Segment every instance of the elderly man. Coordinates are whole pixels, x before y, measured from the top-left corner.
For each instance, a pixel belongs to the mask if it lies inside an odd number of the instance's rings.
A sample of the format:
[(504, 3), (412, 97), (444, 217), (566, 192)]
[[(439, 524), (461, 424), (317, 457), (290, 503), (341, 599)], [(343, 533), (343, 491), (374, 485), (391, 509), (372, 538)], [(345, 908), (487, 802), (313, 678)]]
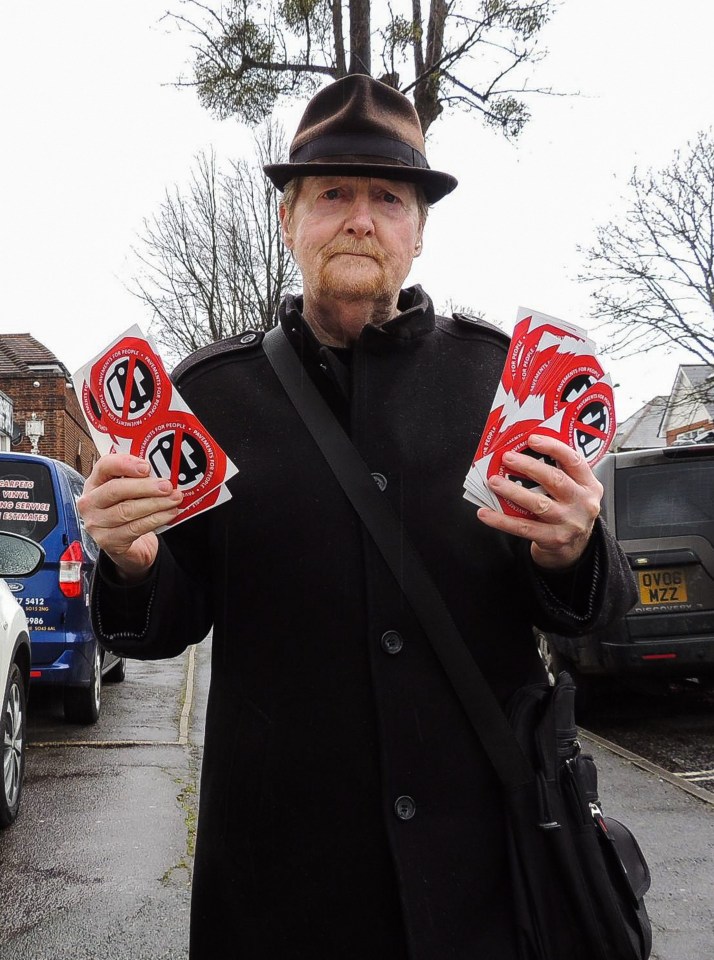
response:
[[(88, 529), (103, 549), (91, 600), (97, 633), (105, 647), (138, 659), (175, 656), (213, 630), (212, 675), (206, 727), (191, 925), (191, 960), (447, 960), (517, 960), (502, 814), (496, 777), (412, 611), (260, 349), (261, 334), (249, 334), (201, 350), (176, 370), (177, 386), (239, 468), (230, 502), (157, 537), (153, 531), (176, 516), (182, 494), (149, 475), (149, 464), (124, 454), (101, 458), (79, 504)], [(428, 167), (418, 118), (407, 98), (366, 76), (351, 76), (320, 91), (308, 105), (291, 148), (290, 162), (265, 168), (284, 196), (280, 211), (283, 235), (303, 274), (303, 295), (286, 297), (278, 318), (305, 371), (366, 461), (424, 559), (474, 656), (502, 703), (521, 685), (542, 680), (543, 670), (532, 636), (531, 624), (571, 634), (601, 626), (633, 602), (622, 556), (598, 519), (600, 488), (581, 456), (551, 438), (532, 441), (556, 466), (514, 454), (510, 465), (542, 485), (548, 497), (501, 478), (492, 487), (540, 516), (537, 521), (516, 520), (466, 503), (461, 484), (485, 421), (505, 357), (508, 340), (488, 325), (438, 317), (422, 288), (400, 289), (420, 249), (427, 208), (455, 187), (455, 179)]]

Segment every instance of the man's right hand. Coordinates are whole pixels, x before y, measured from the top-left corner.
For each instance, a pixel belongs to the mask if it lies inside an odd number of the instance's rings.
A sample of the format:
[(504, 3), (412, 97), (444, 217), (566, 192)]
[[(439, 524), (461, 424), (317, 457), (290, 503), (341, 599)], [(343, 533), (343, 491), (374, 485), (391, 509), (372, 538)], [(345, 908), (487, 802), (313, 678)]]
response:
[(183, 496), (169, 481), (156, 478), (150, 474), (150, 466), (146, 461), (128, 454), (111, 454), (99, 458), (85, 484), (83, 494), (78, 503), (78, 508), (88, 532), (114, 563), (123, 579), (140, 580), (148, 574), (156, 558), (158, 542), (155, 530), (172, 521), (177, 515)]

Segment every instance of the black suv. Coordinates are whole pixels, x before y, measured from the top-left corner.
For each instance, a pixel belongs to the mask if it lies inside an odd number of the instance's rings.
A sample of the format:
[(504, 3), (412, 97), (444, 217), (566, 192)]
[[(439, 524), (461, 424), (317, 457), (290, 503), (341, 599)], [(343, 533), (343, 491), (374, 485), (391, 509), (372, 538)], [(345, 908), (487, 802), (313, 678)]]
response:
[(594, 470), (604, 487), (602, 515), (625, 551), (638, 582), (638, 602), (623, 619), (606, 630), (575, 639), (552, 635), (540, 637), (542, 648), (552, 659), (555, 672), (564, 668), (574, 673), (583, 694), (593, 678), (606, 675), (658, 678), (714, 678), (714, 444), (699, 444), (608, 454)]

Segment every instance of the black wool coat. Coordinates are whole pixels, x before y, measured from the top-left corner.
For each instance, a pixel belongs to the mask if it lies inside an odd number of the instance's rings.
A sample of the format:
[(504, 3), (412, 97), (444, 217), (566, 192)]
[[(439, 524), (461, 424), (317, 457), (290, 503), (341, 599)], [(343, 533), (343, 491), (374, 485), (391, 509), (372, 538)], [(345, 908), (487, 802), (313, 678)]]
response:
[[(138, 659), (174, 656), (213, 630), (212, 673), (205, 737), (191, 927), (191, 960), (513, 960), (515, 952), (501, 802), (494, 774), (413, 614), (259, 348), (261, 334), (243, 335), (199, 351), (176, 371), (182, 395), (238, 466), (230, 502), (163, 535), (157, 564), (148, 582), (128, 588), (116, 584), (107, 558), (101, 560), (91, 599), (95, 626), (103, 645)], [(602, 626), (633, 603), (631, 577), (619, 549), (599, 522), (587, 558), (575, 572), (546, 577), (532, 565), (528, 544), (486, 528), (462, 495), (462, 485), (493, 398), (507, 349), (507, 337), (485, 324), (435, 317), (429, 298), (417, 287), (402, 293), (401, 314), (378, 329), (368, 324), (350, 353), (321, 348), (303, 322), (298, 299), (287, 298), (280, 320), (310, 375), (338, 415), (415, 542), (482, 670), (503, 703), (521, 685), (543, 679), (543, 670), (530, 629), (533, 624), (568, 635)]]

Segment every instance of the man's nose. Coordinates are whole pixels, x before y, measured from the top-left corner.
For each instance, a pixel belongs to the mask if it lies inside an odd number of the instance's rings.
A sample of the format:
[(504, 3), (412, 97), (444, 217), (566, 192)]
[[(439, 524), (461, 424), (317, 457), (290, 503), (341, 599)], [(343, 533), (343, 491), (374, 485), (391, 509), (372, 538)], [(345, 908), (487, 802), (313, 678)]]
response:
[(345, 231), (352, 236), (360, 237), (371, 236), (374, 232), (374, 226), (370, 202), (368, 197), (358, 196), (354, 198), (347, 215), (344, 226)]

